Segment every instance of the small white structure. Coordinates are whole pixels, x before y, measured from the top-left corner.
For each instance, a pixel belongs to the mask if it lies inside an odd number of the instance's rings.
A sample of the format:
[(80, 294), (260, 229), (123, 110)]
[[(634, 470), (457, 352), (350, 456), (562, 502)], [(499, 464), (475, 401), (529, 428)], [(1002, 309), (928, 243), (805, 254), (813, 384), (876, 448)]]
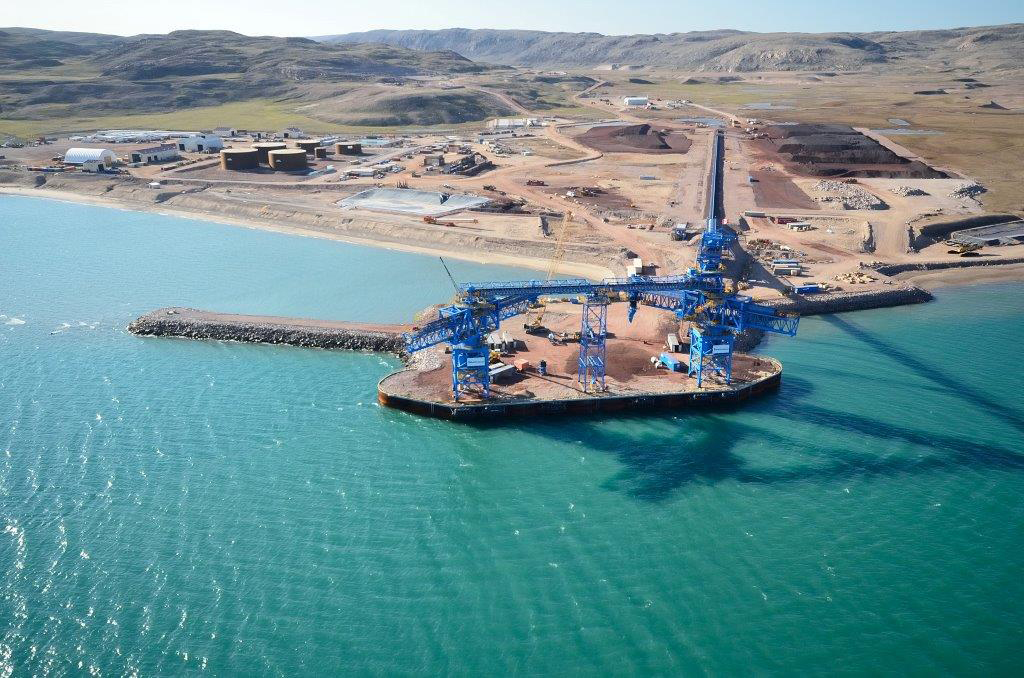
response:
[(174, 160), (180, 157), (177, 147), (173, 144), (162, 144), (162, 145), (131, 151), (130, 156), (132, 163), (143, 163), (150, 164), (164, 162)]
[(84, 172), (102, 172), (106, 171), (107, 167), (102, 160), (88, 160), (80, 165), (80, 169)]
[(216, 151), (224, 148), (224, 144), (221, 137), (211, 134), (195, 134), (188, 137), (178, 140), (177, 148), (181, 152), (193, 152)]
[(645, 107), (649, 105), (649, 97), (633, 96), (628, 96), (623, 98), (623, 105), (627, 107)]
[(228, 127), (218, 127), (213, 130), (213, 134), (222, 138), (232, 138), (236, 136), (238, 132), (237, 129)]
[(544, 124), (540, 118), (498, 118), (488, 121), (487, 126), (493, 130), (503, 130), (533, 127), (539, 127)]
[(347, 170), (346, 174), (351, 177), (364, 178), (371, 178), (378, 174), (381, 171), (371, 168), (354, 168)]
[(294, 127), (289, 127), (282, 131), (281, 136), (283, 138), (300, 139), (306, 136), (301, 129)]
[(117, 156), (113, 151), (108, 149), (86, 148), (71, 148), (65, 153), (63, 162), (67, 165), (84, 165), (88, 162), (98, 163), (105, 167), (112, 167), (117, 161)]

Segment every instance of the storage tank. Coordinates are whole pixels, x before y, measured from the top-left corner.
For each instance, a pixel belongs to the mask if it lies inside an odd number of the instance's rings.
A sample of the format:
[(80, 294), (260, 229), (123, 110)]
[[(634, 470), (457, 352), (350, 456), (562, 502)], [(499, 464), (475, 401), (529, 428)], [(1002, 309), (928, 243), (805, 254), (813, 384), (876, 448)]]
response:
[(362, 155), (362, 147), (360, 143), (343, 142), (335, 144), (336, 153), (340, 155)]
[(220, 151), (220, 160), (221, 168), (225, 170), (245, 170), (258, 168), (259, 164), (259, 151), (254, 148), (241, 148), (233, 149), (224, 149)]
[(314, 154), (315, 158), (322, 159), (327, 159), (328, 148), (323, 146), (319, 146), (314, 149)]
[(322, 140), (318, 139), (314, 139), (312, 140), (300, 140), (296, 142), (296, 147), (303, 150), (310, 155), (314, 155), (316, 149), (322, 145)]
[(288, 146), (282, 142), (261, 142), (253, 144), (253, 148), (259, 153), (259, 162), (263, 164), (269, 164), (268, 153), (273, 150), (284, 149)]
[(300, 148), (287, 148), (272, 150), (268, 153), (269, 163), (274, 170), (295, 170), (304, 169), (308, 167), (307, 155), (306, 151)]

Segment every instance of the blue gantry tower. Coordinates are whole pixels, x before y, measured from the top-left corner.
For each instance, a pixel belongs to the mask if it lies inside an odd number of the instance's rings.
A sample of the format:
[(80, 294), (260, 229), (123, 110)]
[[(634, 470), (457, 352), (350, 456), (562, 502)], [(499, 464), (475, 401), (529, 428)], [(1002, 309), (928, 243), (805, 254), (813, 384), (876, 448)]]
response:
[(680, 320), (689, 322), (690, 355), (688, 371), (702, 389), (705, 378), (714, 375), (729, 384), (732, 379), (732, 362), (736, 334), (749, 329), (795, 336), (800, 318), (728, 291), (723, 275), (723, 256), (736, 240), (736, 234), (721, 225), (721, 165), (724, 142), (721, 130), (717, 132), (714, 142), (707, 217), (696, 255), (696, 266), (682, 275), (611, 278), (596, 282), (582, 279), (510, 281), (458, 284), (455, 304), (441, 308), (437, 319), (403, 336), (409, 353), (442, 343), (451, 345), (453, 394), (456, 400), (472, 391), (487, 399), (490, 394), (490, 362), (486, 336), (499, 328), (501, 321), (525, 313), (541, 296), (566, 298), (583, 297), (577, 378), (583, 391), (604, 391), (607, 362), (606, 344), (608, 303), (623, 298), (630, 304), (628, 318), (631, 322), (639, 304), (673, 311)]

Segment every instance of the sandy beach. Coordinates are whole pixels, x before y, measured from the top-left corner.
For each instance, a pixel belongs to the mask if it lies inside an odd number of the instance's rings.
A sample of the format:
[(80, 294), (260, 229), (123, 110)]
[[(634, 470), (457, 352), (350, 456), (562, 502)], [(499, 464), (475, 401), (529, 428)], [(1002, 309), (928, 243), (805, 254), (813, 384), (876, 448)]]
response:
[[(126, 210), (154, 213), (183, 218), (196, 219), (234, 226), (298, 236), (319, 238), (390, 250), (452, 258), (475, 263), (514, 266), (546, 271), (550, 264), (549, 260), (536, 257), (520, 256), (469, 249), (448, 249), (349, 236), (301, 226), (295, 226), (204, 211), (164, 205), (153, 206), (106, 197), (61, 190), (32, 188), (16, 186), (0, 185), (0, 194), (14, 195), (48, 199)], [(559, 274), (597, 279), (615, 276), (611, 269), (593, 264), (563, 260), (559, 266)]]
[(955, 268), (927, 271), (910, 271), (899, 274), (895, 277), (900, 280), (906, 280), (926, 289), (934, 289), (947, 286), (1005, 282), (1024, 282), (1024, 264), (1008, 264), (991, 266), (963, 268)]
[[(485, 251), (480, 249), (429, 246), (368, 237), (357, 237), (307, 225), (288, 225), (275, 220), (263, 220), (228, 213), (235, 205), (226, 203), (223, 210), (215, 213), (208, 210), (168, 204), (150, 205), (136, 201), (50, 188), (41, 189), (22, 186), (0, 185), (0, 194), (44, 198), (119, 209), (155, 213), (184, 218), (196, 219), (234, 226), (298, 236), (319, 238), (384, 249), (452, 258), (477, 263), (516, 266), (546, 271), (551, 261), (544, 258)], [(910, 282), (927, 289), (953, 285), (967, 285), (994, 282), (1024, 282), (1024, 263), (978, 267), (950, 268), (935, 270), (909, 271), (896, 275), (895, 279)], [(562, 276), (580, 276), (592, 279), (600, 279), (617, 275), (610, 268), (589, 263), (564, 259), (559, 266), (558, 274)]]

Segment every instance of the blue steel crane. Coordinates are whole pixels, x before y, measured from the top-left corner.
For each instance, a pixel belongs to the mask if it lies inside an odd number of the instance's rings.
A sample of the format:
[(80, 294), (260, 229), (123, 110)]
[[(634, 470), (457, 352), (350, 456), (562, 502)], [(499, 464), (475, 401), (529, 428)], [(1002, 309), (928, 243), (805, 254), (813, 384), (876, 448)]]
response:
[[(685, 290), (679, 293), (644, 293), (641, 298), (642, 303), (675, 312), (679, 318), (690, 322), (690, 355), (688, 374), (697, 378), (698, 388), (702, 387), (706, 370), (723, 377), (726, 383), (732, 383), (732, 358), (736, 333), (751, 329), (794, 336), (797, 331), (799, 319), (796, 315), (780, 312), (771, 307), (753, 303), (750, 297), (714, 291), (696, 290)], [(703, 276), (717, 278), (723, 291), (725, 286), (721, 274), (724, 269), (722, 261), (724, 251), (736, 241), (736, 234), (722, 227), (719, 218), (722, 211), (720, 181), (724, 139), (723, 132), (718, 130), (713, 143), (712, 168), (710, 173), (706, 224), (700, 239), (696, 259), (696, 272)]]
[(752, 329), (794, 336), (799, 318), (753, 302), (749, 297), (727, 293), (722, 273), (722, 254), (736, 239), (735, 233), (721, 227), (719, 220), (721, 195), (719, 190), (722, 136), (719, 130), (714, 143), (706, 227), (700, 241), (695, 267), (682, 275), (611, 278), (596, 282), (580, 279), (511, 281), (458, 284), (455, 304), (440, 308), (438, 318), (403, 336), (407, 351), (413, 353), (444, 342), (452, 347), (452, 388), (455, 399), (475, 388), (485, 398), (489, 397), (490, 385), (489, 351), (484, 338), (500, 327), (501, 321), (524, 313), (542, 296), (584, 296), (577, 378), (584, 390), (604, 388), (606, 367), (607, 304), (625, 298), (630, 304), (628, 319), (632, 322), (638, 303), (676, 312), (678, 318), (691, 322), (689, 375), (697, 377), (698, 387), (702, 387), (705, 369), (718, 374), (731, 384), (733, 347), (736, 333)]
[(685, 274), (672, 276), (632, 276), (625, 278), (611, 278), (596, 282), (583, 279), (504, 281), (457, 285), (456, 303), (440, 308), (438, 318), (403, 336), (407, 352), (413, 353), (441, 343), (450, 344), (452, 359), (452, 386), (455, 399), (473, 389), (478, 389), (485, 399), (489, 394), (489, 352), (484, 337), (499, 328), (501, 321), (526, 312), (542, 296), (567, 297), (584, 296), (578, 367), (578, 379), (585, 390), (604, 387), (606, 362), (607, 303), (624, 297), (631, 303), (630, 320), (642, 295), (649, 293), (662, 294), (695, 290), (717, 295), (724, 291), (721, 275), (707, 275), (691, 270)]

